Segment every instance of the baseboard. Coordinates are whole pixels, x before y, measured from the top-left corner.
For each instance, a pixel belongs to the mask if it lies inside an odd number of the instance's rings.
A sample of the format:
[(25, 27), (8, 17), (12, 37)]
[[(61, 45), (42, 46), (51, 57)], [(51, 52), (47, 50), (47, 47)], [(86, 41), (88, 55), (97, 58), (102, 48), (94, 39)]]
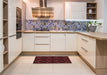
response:
[(21, 55), (78, 55), (78, 52), (76, 51), (23, 51)]
[(83, 57), (80, 53), (78, 53), (81, 59), (89, 66), (92, 71), (96, 73), (96, 69)]
[(20, 53), (19, 54), (11, 63), (6, 66), (0, 74), (0, 75), (4, 74), (2, 73), (6, 71), (7, 68), (8, 70), (8, 66), (9, 67), (18, 59), (22, 52)]
[(97, 68), (96, 70), (96, 74), (103, 75), (101, 74), (107, 75), (107, 68)]

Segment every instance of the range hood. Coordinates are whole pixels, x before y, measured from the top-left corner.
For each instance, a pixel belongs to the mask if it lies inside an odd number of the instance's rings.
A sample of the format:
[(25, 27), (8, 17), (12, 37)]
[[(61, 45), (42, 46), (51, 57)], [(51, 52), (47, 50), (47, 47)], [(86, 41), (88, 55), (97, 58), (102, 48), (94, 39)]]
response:
[(54, 10), (52, 7), (47, 7), (47, 0), (39, 0), (39, 5), (41, 6), (34, 8), (32, 8), (32, 14), (33, 18), (46, 19), (44, 18), (51, 19), (54, 17), (53, 9)]

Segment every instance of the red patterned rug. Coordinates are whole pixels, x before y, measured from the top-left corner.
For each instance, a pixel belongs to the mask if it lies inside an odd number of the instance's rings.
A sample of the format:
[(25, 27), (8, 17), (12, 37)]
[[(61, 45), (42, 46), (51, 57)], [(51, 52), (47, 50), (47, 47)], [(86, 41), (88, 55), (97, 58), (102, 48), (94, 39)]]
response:
[(37, 56), (34, 61), (33, 63), (36, 64), (51, 63), (71, 63), (70, 59), (66, 56)]

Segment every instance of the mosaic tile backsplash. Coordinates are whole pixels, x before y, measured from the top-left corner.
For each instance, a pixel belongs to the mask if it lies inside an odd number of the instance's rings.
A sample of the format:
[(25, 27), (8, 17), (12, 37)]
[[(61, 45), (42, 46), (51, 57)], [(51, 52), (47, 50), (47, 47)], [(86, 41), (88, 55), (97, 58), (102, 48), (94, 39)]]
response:
[(26, 20), (25, 30), (29, 30), (38, 31), (48, 31), (55, 30), (59, 30), (66, 31), (64, 30), (69, 31), (86, 31), (86, 26), (88, 23), (88, 21), (71, 21), (57, 20)]

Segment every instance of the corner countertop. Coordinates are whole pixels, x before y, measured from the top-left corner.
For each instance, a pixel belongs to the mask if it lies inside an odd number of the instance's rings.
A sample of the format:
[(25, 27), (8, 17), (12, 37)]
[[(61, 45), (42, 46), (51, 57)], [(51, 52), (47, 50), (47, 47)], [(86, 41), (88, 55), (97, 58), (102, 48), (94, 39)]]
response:
[(97, 39), (98, 40), (107, 40), (107, 33), (97, 32), (82, 32), (70, 31), (21, 31), (24, 33), (75, 33), (87, 36), (93, 38)]

